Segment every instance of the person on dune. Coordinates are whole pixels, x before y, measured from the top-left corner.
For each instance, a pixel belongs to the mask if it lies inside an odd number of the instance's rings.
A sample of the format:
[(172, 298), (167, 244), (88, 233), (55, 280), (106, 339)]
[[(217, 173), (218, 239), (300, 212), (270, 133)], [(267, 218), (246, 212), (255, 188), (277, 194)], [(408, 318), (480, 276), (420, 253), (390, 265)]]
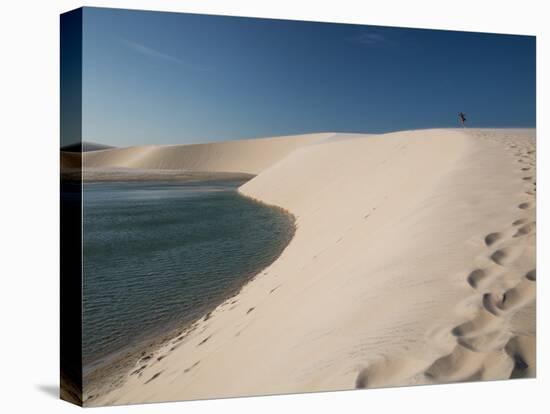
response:
[(465, 114), (463, 112), (459, 112), (458, 116), (459, 118), (459, 120), (463, 128), (465, 128), (465, 124), (466, 120)]

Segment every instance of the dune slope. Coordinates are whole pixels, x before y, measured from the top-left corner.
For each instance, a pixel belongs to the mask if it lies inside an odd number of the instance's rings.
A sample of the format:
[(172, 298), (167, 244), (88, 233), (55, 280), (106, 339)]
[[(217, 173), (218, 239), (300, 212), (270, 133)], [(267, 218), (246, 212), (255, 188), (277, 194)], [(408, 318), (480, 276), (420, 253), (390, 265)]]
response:
[(422, 130), (340, 139), (336, 136), (294, 150), (239, 189), (244, 195), (286, 208), (296, 216), (297, 232), (281, 256), (238, 294), (139, 363), (123, 385), (103, 396), (86, 401), (90, 405), (239, 396), (521, 377), (535, 376), (535, 130)]
[(117, 148), (101, 151), (87, 152), (83, 154), (83, 169), (130, 168), (148, 170), (181, 170), (207, 172), (235, 172), (253, 174), (257, 174), (301, 146), (310, 144), (320, 139), (325, 139), (335, 134), (329, 133), (311, 134), (247, 140), (226, 141), (222, 142), (188, 145), (141, 146), (125, 148)]

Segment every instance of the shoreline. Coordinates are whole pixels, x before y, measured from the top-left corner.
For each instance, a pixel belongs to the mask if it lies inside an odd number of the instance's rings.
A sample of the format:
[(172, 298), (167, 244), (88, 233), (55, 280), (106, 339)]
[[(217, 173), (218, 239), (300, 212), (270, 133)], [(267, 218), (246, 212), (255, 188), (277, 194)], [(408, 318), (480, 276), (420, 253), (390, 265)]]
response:
[(61, 177), (63, 181), (68, 182), (96, 183), (109, 182), (159, 182), (163, 181), (184, 182), (221, 181), (248, 180), (254, 178), (254, 174), (234, 172), (220, 172), (176, 170), (156, 170), (140, 169), (118, 168), (88, 168), (84, 165), (80, 168), (61, 166)]
[(281, 206), (296, 217), (296, 233), (277, 260), (245, 284), (232, 301), (225, 301), (183, 338), (175, 338), (156, 351), (159, 359), (147, 364), (138, 375), (130, 375), (121, 387), (88, 403), (92, 405), (216, 398), (426, 384), (534, 376), (534, 288), (535, 284), (534, 181), (534, 130), (430, 130), (402, 132), (347, 140), (336, 139), (298, 149), (239, 188), (240, 193), (266, 204)]
[(209, 172), (177, 170), (156, 170), (134, 169), (108, 169), (100, 168), (94, 169), (83, 167), (82, 179), (83, 183), (114, 182), (155, 182), (164, 181), (187, 182), (222, 181), (249, 180), (255, 176), (252, 174), (232, 172)]
[[(135, 343), (129, 345), (83, 367), (83, 403), (89, 402), (122, 386), (132, 372), (139, 374), (140, 363), (151, 360), (159, 351), (175, 340), (180, 341), (200, 326), (201, 322), (206, 322), (219, 307), (231, 302), (242, 290), (248, 284), (254, 281), (267, 268), (281, 256), (292, 240), (296, 231), (295, 217), (287, 210), (278, 206), (268, 204), (240, 193), (237, 187), (236, 191), (243, 197), (245, 197), (253, 202), (281, 212), (289, 219), (291, 231), (288, 236), (289, 240), (279, 255), (275, 256), (269, 264), (227, 292), (221, 297), (211, 303), (204, 305), (202, 310), (196, 313), (200, 315), (183, 322), (173, 322), (172, 326), (161, 332), (154, 332)], [(199, 181), (220, 181), (204, 179)], [(101, 385), (102, 381), (108, 382)]]

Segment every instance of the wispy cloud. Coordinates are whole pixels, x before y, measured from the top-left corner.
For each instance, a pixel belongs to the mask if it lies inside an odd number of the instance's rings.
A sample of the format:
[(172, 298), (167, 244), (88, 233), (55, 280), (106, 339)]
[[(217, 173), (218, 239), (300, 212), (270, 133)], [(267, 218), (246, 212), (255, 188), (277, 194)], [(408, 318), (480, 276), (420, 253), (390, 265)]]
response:
[(355, 43), (368, 47), (374, 47), (386, 45), (390, 43), (390, 41), (386, 34), (379, 30), (375, 29), (366, 29), (350, 39), (349, 40)]
[(163, 60), (183, 67), (184, 68), (190, 70), (201, 71), (205, 71), (210, 69), (208, 67), (188, 62), (178, 57), (167, 54), (137, 42), (132, 41), (125, 39), (120, 39), (123, 44), (129, 48), (134, 51), (150, 58)]

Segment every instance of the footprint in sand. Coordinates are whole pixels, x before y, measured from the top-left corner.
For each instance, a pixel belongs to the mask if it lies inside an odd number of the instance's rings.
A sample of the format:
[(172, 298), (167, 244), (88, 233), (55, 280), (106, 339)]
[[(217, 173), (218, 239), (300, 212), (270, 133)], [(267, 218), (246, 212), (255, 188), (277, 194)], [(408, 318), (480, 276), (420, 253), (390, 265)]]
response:
[(484, 240), (486, 245), (489, 246), (490, 246), (502, 238), (502, 234), (497, 232), (495, 232), (487, 235)]
[(536, 224), (535, 222), (531, 222), (520, 227), (518, 229), (516, 232), (513, 236), (515, 238), (527, 235), (533, 232), (536, 228)]
[(492, 267), (484, 269), (478, 268), (471, 271), (467, 277), (466, 280), (470, 287), (482, 291), (492, 285), (495, 280), (502, 274), (502, 270), (496, 266), (492, 266)]
[(496, 317), (482, 308), (476, 317), (453, 328), (451, 332), (454, 337), (474, 337), (482, 334), (491, 333), (500, 330), (502, 323), (502, 319)]
[(448, 382), (477, 381), (481, 379), (483, 372), (483, 368), (484, 354), (471, 351), (458, 344), (451, 353), (438, 359), (426, 370), (424, 374), (427, 378), (435, 381), (439, 383)]
[(534, 269), (528, 272), (527, 272), (525, 276), (527, 280), (534, 281), (536, 281), (536, 270)]
[(500, 316), (500, 311), (498, 306), (497, 303), (501, 302), (502, 298), (498, 299), (497, 301), (492, 293), (486, 293), (483, 295), (482, 302), (483, 306), (485, 310), (496, 316)]
[(356, 379), (355, 386), (355, 388), (359, 389), (363, 389), (367, 388), (368, 382), (368, 371), (367, 369), (363, 369), (358, 375)]
[(487, 276), (487, 274), (485, 270), (481, 269), (476, 269), (471, 272), (467, 278), (467, 281), (470, 286), (474, 288), (477, 288), (480, 284)]
[(514, 365), (509, 378), (518, 378), (533, 377), (535, 374), (536, 337), (520, 336), (515, 336), (509, 340), (504, 349), (507, 354), (512, 358)]
[(500, 250), (495, 251), (490, 257), (492, 261), (499, 265), (505, 266), (504, 265), (509, 262), (509, 260), (507, 260), (509, 256), (508, 252), (505, 248)]
[(525, 245), (516, 243), (515, 244), (505, 247), (499, 249), (495, 251), (491, 254), (490, 259), (495, 263), (501, 266), (505, 266), (510, 264), (521, 256), (525, 249)]
[(525, 210), (534, 208), (533, 207), (533, 203), (529, 202), (525, 202), (520, 204), (519, 203), (518, 208)]
[(509, 334), (498, 331), (496, 331), (491, 333), (478, 336), (470, 337), (466, 338), (462, 337), (457, 338), (457, 343), (470, 351), (475, 352), (479, 352), (484, 353), (493, 351), (497, 349), (502, 349), (506, 343), (509, 338)]
[(513, 288), (506, 291), (503, 295), (502, 301), (496, 305), (501, 309), (506, 311), (511, 309), (520, 307), (530, 302), (535, 299), (536, 289), (535, 284), (531, 281), (527, 279), (524, 279)]
[(404, 357), (393, 358), (389, 359), (385, 357), (376, 361), (369, 363), (367, 367), (361, 369), (358, 374), (355, 380), (355, 388), (362, 388), (387, 386), (394, 383), (401, 377), (411, 377), (421, 373), (425, 370), (427, 365), (426, 361)]
[(528, 219), (524, 218), (516, 220), (512, 223), (513, 226), (517, 226), (527, 223)]

